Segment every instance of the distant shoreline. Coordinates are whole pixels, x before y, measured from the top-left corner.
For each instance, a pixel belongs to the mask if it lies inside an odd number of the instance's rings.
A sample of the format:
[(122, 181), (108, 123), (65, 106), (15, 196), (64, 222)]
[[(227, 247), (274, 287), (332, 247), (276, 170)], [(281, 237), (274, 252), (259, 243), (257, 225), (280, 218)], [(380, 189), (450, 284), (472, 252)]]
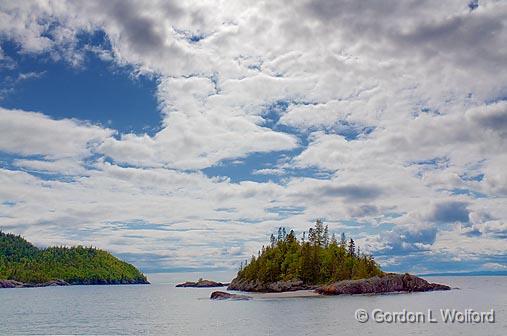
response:
[(477, 272), (464, 272), (442, 273), (433, 273), (421, 274), (417, 274), (417, 276), (422, 277), (432, 277), (443, 276), (441, 277), (450, 276), (502, 276), (507, 276), (507, 271), (479, 271)]

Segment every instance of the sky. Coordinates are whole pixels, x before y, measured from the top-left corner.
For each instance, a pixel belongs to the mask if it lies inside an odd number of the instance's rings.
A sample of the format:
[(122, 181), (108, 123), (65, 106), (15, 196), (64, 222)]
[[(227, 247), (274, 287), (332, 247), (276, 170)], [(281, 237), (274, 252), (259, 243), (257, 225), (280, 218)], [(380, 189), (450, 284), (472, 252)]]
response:
[(148, 272), (235, 269), (270, 240), (269, 235), (283, 225), (300, 235), (321, 218), (332, 232), (354, 238), (363, 252), (372, 254), (386, 271), (423, 272), (507, 271), (507, 3), (503, 1), (352, 0), (284, 1), (27, 1), (1, 0), (0, 5), (0, 230), (19, 234), (39, 246), (83, 244), (105, 249)]

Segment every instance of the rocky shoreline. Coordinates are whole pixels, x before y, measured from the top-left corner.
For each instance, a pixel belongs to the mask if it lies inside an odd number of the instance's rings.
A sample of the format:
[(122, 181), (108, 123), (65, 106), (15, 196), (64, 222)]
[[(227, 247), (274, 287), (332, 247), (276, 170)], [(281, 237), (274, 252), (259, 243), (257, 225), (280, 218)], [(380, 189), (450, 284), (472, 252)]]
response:
[(248, 292), (275, 293), (304, 290), (315, 290), (316, 293), (323, 295), (358, 294), (377, 294), (397, 292), (420, 292), (440, 290), (450, 290), (449, 286), (438, 284), (430, 283), (423, 279), (407, 273), (403, 274), (397, 274), (389, 273), (382, 276), (356, 280), (345, 280), (327, 285), (307, 285), (300, 281), (280, 281), (266, 284), (258, 281), (247, 281), (236, 278), (230, 284), (227, 289)]
[(127, 280), (111, 281), (100, 279), (96, 280), (73, 282), (69, 282), (62, 280), (58, 279), (40, 283), (27, 283), (21, 282), (14, 280), (4, 280), (0, 279), (0, 288), (30, 288), (39, 287), (60, 286), (83, 285), (111, 285), (134, 284), (149, 284), (148, 280)]
[(243, 280), (236, 278), (231, 281), (231, 282), (227, 289), (230, 290), (235, 290), (249, 292), (259, 292), (263, 293), (272, 292), (283, 292), (303, 290), (315, 289), (319, 286), (313, 285), (306, 285), (301, 281), (279, 281), (271, 283), (262, 283), (259, 281), (251, 281)]
[(54, 280), (46, 282), (40, 283), (27, 283), (21, 282), (14, 280), (0, 280), (0, 288), (27, 288), (38, 287), (59, 286), (66, 286), (71, 285), (65, 281), (61, 280)]

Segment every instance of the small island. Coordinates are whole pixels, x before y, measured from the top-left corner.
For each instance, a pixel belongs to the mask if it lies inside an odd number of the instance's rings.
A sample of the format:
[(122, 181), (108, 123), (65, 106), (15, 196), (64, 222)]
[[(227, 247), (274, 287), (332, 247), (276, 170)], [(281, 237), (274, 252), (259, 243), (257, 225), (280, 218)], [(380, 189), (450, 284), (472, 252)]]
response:
[(182, 283), (176, 285), (176, 287), (185, 287), (202, 288), (223, 287), (227, 286), (230, 284), (228, 283), (223, 283), (210, 280), (208, 280), (200, 278), (195, 282), (189, 281)]
[(105, 251), (91, 247), (51, 247), (40, 249), (19, 236), (6, 233), (0, 231), (0, 288), (39, 287), (48, 286), (83, 285), (126, 284), (148, 284), (147, 278), (131, 264), (122, 261)]
[(361, 253), (360, 249), (356, 247), (353, 239), (346, 240), (345, 234), (341, 235), (339, 242), (334, 235), (329, 236), (328, 227), (323, 225), (323, 221), (317, 220), (316, 225), (308, 230), (308, 237), (304, 231), (302, 239), (298, 240), (292, 230), (287, 234), (286, 229), (282, 228), (278, 229), (278, 236), (271, 235), (270, 245), (262, 247), (257, 256), (253, 256), (249, 262), (241, 265), (239, 272), (228, 287), (229, 290), (236, 290), (248, 292), (283, 292), (301, 290), (314, 290), (318, 293), (324, 295), (354, 294), (402, 292), (416, 292), (451, 289), (447, 286), (429, 283), (425, 280), (410, 274), (396, 274), (383, 272), (372, 256)]

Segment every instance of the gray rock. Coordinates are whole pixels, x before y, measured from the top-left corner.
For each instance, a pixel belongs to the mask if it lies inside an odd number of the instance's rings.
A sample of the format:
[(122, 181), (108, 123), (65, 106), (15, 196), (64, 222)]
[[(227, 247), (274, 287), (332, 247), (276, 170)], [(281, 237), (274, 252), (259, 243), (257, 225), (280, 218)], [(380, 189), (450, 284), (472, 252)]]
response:
[(271, 283), (263, 283), (257, 280), (255, 281), (242, 280), (237, 278), (234, 278), (228, 287), (228, 290), (237, 290), (251, 292), (283, 292), (292, 291), (314, 289), (318, 287), (314, 285), (305, 285), (302, 281), (298, 280), (284, 281), (279, 281)]
[(215, 291), (211, 293), (210, 298), (210, 299), (215, 300), (228, 300), (226, 299), (233, 300), (248, 300), (252, 299), (252, 297), (244, 295), (235, 294), (219, 291)]
[(403, 274), (394, 274), (390, 273), (382, 277), (374, 277), (366, 279), (354, 280), (347, 280), (341, 281), (328, 285), (318, 287), (315, 291), (320, 294), (327, 295), (354, 294), (402, 292), (419, 292), (439, 290), (450, 290), (450, 287), (445, 285), (430, 283), (423, 279), (407, 273)]
[(0, 288), (18, 288), (23, 287), (24, 283), (20, 282), (13, 280), (0, 280)]

